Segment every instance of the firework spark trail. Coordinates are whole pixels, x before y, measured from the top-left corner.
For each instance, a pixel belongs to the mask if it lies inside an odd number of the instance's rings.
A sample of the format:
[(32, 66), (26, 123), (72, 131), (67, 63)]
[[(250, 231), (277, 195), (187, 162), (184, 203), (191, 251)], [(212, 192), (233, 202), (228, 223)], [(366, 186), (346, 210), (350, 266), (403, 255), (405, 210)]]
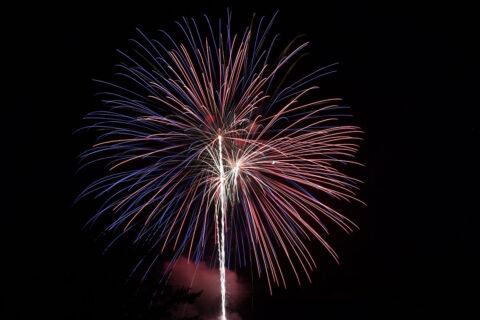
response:
[(314, 99), (320, 88), (311, 83), (332, 72), (333, 64), (319, 68), (299, 78), (291, 74), (299, 56), (308, 43), (292, 41), (276, 59), (277, 37), (267, 38), (275, 16), (266, 24), (263, 16), (257, 24), (252, 23), (241, 33), (231, 33), (229, 15), (226, 24), (220, 20), (215, 30), (207, 17), (204, 31), (193, 18), (177, 22), (184, 36), (183, 43), (161, 30), (162, 41), (149, 38), (139, 31), (142, 40), (133, 40), (135, 57), (119, 52), (127, 61), (117, 66), (116, 83), (100, 82), (111, 89), (103, 94), (106, 110), (92, 112), (85, 117), (94, 123), (85, 127), (99, 132), (96, 143), (81, 155), (82, 167), (103, 162), (109, 168), (108, 174), (92, 183), (78, 197), (93, 196), (104, 199), (101, 209), (90, 219), (93, 224), (100, 216), (111, 214), (112, 221), (107, 230), (135, 234), (135, 243), (144, 243), (153, 257), (149, 269), (159, 256), (170, 254), (172, 265), (182, 255), (195, 262), (208, 259), (218, 262), (221, 277), (222, 317), (226, 315), (225, 269), (245, 265), (250, 260), (259, 277), (265, 277), (271, 293), (273, 285), (287, 287), (285, 268), (290, 269), (299, 284), (303, 275), (311, 282), (310, 274), (317, 265), (310, 249), (314, 242), (320, 242), (337, 262), (339, 257), (325, 239), (328, 223), (350, 233), (357, 225), (332, 207), (335, 200), (359, 201), (355, 195), (360, 181), (342, 172), (343, 165), (358, 164), (354, 159), (362, 131), (359, 127), (337, 124), (345, 116), (340, 98)]
[[(222, 137), (220, 134), (218, 137), (219, 171), (220, 185), (220, 210), (219, 210), (217, 208), (216, 212), (217, 236), (219, 240), (218, 250), (219, 260), (220, 278), (221, 300), (221, 320), (226, 320), (226, 294), (225, 271), (225, 225), (226, 213), (225, 190), (225, 177), (223, 164), (222, 149)], [(218, 214), (220, 212), (220, 225), (218, 220)]]

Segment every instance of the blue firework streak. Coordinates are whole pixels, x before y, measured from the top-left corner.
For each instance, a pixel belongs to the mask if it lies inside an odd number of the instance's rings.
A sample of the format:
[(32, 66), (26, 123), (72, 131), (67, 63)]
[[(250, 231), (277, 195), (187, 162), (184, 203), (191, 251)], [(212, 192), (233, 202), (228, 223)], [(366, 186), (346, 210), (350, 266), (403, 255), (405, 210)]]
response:
[(357, 200), (354, 193), (360, 181), (340, 172), (341, 164), (357, 164), (354, 159), (361, 130), (354, 126), (338, 125), (338, 118), (343, 116), (339, 98), (318, 100), (314, 98), (318, 88), (311, 83), (323, 76), (333, 72), (334, 63), (300, 77), (292, 76), (295, 64), (308, 43), (296, 44), (294, 40), (279, 54), (274, 54), (279, 35), (268, 36), (276, 13), (271, 20), (261, 18), (238, 34), (231, 32), (230, 14), (224, 24), (220, 18), (215, 26), (205, 15), (200, 25), (194, 18), (175, 22), (184, 34), (179, 41), (160, 29), (161, 40), (149, 38), (139, 30), (138, 40), (132, 40), (134, 54), (120, 53), (126, 61), (117, 66), (116, 82), (100, 82), (110, 89), (102, 93), (105, 110), (89, 113), (85, 118), (93, 123), (85, 127), (98, 133), (97, 143), (81, 155), (82, 167), (105, 162), (109, 173), (90, 184), (78, 197), (96, 196), (107, 200), (89, 222), (94, 223), (101, 215), (111, 215), (115, 219), (106, 229), (122, 234), (130, 229), (137, 232), (136, 242), (146, 241), (157, 256), (168, 252), (173, 253), (173, 262), (181, 255), (197, 262), (215, 254), (221, 237), (219, 255), (225, 254), (223, 264), (246, 266), (251, 258), (259, 276), (265, 274), (271, 291), (272, 283), (285, 286), (284, 264), (291, 269), (300, 283), (302, 272), (307, 278), (316, 265), (308, 247), (319, 241), (337, 260), (337, 255), (324, 239), (327, 220), (350, 233), (355, 224), (327, 204), (324, 196), (338, 200)]

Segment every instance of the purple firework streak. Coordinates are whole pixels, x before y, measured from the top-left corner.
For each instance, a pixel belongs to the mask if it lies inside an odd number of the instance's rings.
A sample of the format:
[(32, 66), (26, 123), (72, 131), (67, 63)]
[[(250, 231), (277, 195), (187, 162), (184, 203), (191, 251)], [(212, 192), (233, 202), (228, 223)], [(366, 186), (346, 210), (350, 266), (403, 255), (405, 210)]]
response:
[(85, 128), (98, 131), (98, 142), (81, 155), (82, 167), (100, 162), (107, 163), (109, 173), (90, 184), (79, 196), (107, 197), (103, 205), (90, 221), (94, 222), (102, 215), (112, 215), (114, 219), (107, 229), (123, 233), (129, 230), (137, 231), (136, 241), (149, 241), (151, 249), (160, 255), (168, 251), (173, 255), (172, 263), (182, 255), (195, 263), (215, 254), (222, 279), (222, 316), (225, 320), (225, 266), (246, 266), (251, 260), (259, 276), (265, 275), (271, 293), (273, 284), (286, 286), (285, 269), (291, 269), (299, 284), (303, 273), (310, 282), (310, 273), (317, 265), (308, 247), (318, 240), (338, 262), (338, 256), (324, 238), (328, 232), (324, 222), (329, 220), (348, 233), (356, 227), (354, 223), (326, 203), (325, 196), (338, 200), (359, 200), (354, 196), (360, 182), (339, 170), (346, 164), (358, 164), (354, 159), (362, 131), (356, 126), (338, 125), (342, 99), (336, 98), (318, 100), (314, 97), (319, 88), (311, 83), (333, 71), (334, 63), (300, 77), (294, 77), (295, 65), (308, 42), (297, 44), (293, 41), (275, 55), (278, 34), (271, 38), (268, 34), (276, 14), (268, 21), (263, 17), (236, 35), (232, 33), (229, 13), (225, 24), (219, 18), (217, 29), (205, 15), (205, 21), (199, 26), (194, 18), (176, 22), (183, 34), (181, 42), (160, 29), (162, 40), (151, 39), (139, 31), (139, 40), (131, 40), (135, 47), (134, 54), (121, 53), (126, 62), (117, 66), (116, 82), (101, 82), (110, 89), (102, 93), (105, 110), (90, 113), (85, 117), (93, 123)]

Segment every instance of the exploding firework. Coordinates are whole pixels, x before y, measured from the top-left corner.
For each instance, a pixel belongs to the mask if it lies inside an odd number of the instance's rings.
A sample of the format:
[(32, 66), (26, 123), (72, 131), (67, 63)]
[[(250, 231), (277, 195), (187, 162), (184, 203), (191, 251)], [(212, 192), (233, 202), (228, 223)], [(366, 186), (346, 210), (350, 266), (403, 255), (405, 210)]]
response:
[(339, 98), (315, 99), (319, 87), (312, 85), (318, 78), (335, 71), (332, 64), (300, 77), (295, 75), (295, 64), (308, 43), (291, 42), (282, 51), (277, 49), (278, 35), (268, 36), (275, 16), (267, 22), (263, 17), (239, 33), (231, 33), (230, 14), (225, 24), (220, 19), (216, 28), (205, 15), (202, 25), (194, 19), (185, 19), (177, 23), (183, 34), (179, 40), (160, 30), (161, 40), (149, 38), (139, 31), (139, 40), (131, 40), (135, 48), (132, 54), (121, 53), (126, 62), (117, 66), (116, 81), (102, 83), (110, 89), (103, 93), (104, 110), (90, 113), (85, 118), (94, 122), (86, 128), (98, 130), (98, 142), (81, 155), (83, 166), (105, 161), (110, 172), (90, 185), (82, 192), (79, 198), (94, 194), (105, 197), (104, 204), (90, 221), (94, 221), (102, 215), (113, 215), (112, 223), (106, 229), (122, 233), (133, 229), (137, 235), (136, 241), (146, 241), (157, 256), (169, 251), (173, 256), (172, 262), (182, 255), (196, 262), (216, 255), (221, 278), (222, 318), (225, 319), (225, 266), (245, 266), (251, 261), (259, 276), (265, 276), (271, 292), (272, 284), (286, 286), (285, 269), (290, 269), (300, 284), (302, 273), (310, 280), (310, 272), (317, 266), (309, 248), (313, 242), (319, 241), (337, 261), (337, 255), (324, 238), (328, 220), (349, 233), (356, 225), (330, 206), (326, 198), (338, 200), (356, 200), (355, 193), (359, 181), (339, 171), (344, 164), (353, 164), (361, 133), (358, 127), (337, 124), (343, 108)]

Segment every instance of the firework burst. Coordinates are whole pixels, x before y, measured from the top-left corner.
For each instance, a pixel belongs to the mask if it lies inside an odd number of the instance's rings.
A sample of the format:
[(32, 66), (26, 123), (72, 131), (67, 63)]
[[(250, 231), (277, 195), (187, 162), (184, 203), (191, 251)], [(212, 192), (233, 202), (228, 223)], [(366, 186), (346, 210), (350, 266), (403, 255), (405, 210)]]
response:
[(349, 233), (356, 225), (326, 203), (325, 197), (341, 200), (356, 200), (355, 193), (359, 181), (340, 172), (341, 165), (353, 163), (361, 130), (357, 127), (338, 125), (340, 98), (315, 100), (318, 87), (312, 85), (317, 79), (332, 72), (333, 65), (326, 66), (300, 77), (294, 77), (295, 63), (308, 43), (291, 42), (279, 55), (273, 54), (277, 49), (278, 35), (268, 36), (274, 17), (269, 22), (262, 18), (237, 34), (231, 32), (230, 14), (225, 24), (219, 19), (216, 29), (206, 16), (201, 26), (192, 18), (177, 23), (183, 34), (180, 42), (161, 30), (162, 41), (149, 38), (139, 31), (139, 40), (132, 40), (135, 49), (133, 54), (121, 53), (126, 62), (117, 66), (116, 82), (104, 83), (110, 89), (103, 93), (104, 110), (90, 113), (85, 118), (94, 122), (86, 128), (98, 130), (98, 142), (80, 156), (85, 165), (106, 161), (109, 173), (87, 187), (79, 197), (94, 195), (106, 197), (105, 203), (90, 221), (94, 221), (101, 215), (114, 215), (108, 230), (136, 230), (138, 241), (148, 241), (151, 248), (160, 255), (167, 251), (173, 253), (173, 261), (181, 255), (196, 262), (216, 253), (223, 278), (225, 266), (245, 266), (251, 260), (259, 276), (264, 275), (271, 290), (273, 284), (286, 286), (284, 270), (290, 268), (300, 284), (302, 273), (310, 280), (309, 274), (317, 265), (308, 247), (315, 241), (320, 242), (337, 261), (337, 255), (323, 237), (327, 232), (325, 221), (329, 220)]

